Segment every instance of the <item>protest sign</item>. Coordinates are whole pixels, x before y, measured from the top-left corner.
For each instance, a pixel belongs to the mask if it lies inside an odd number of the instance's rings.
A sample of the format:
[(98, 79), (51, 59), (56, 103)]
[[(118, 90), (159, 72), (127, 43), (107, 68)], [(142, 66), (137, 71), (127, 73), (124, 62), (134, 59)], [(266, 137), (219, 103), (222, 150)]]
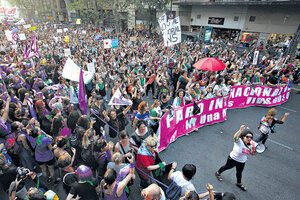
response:
[(232, 86), (230, 94), (226, 97), (217, 97), (199, 101), (197, 104), (200, 109), (199, 114), (193, 115), (194, 106), (191, 104), (171, 110), (162, 117), (160, 122), (160, 126), (158, 134), (160, 141), (158, 149), (160, 151), (167, 148), (168, 144), (176, 140), (177, 138), (205, 125), (216, 123), (223, 121), (227, 118), (227, 109), (244, 108), (251, 106), (264, 106), (268, 107), (282, 104), (288, 100), (290, 92), (290, 88), (287, 86), (282, 87), (256, 86), (254, 88), (250, 86)]
[(128, 99), (124, 98), (119, 89), (119, 87), (112, 97), (109, 103), (107, 104), (111, 106), (112, 105), (132, 105), (132, 101)]
[(17, 34), (19, 35), (19, 39), (22, 40), (26, 40), (26, 35), (23, 33), (19, 33), (21, 34)]
[(57, 29), (57, 33), (62, 33), (64, 31), (61, 29)]
[(95, 73), (96, 71), (95, 70), (95, 66), (94, 62), (90, 62), (92, 63), (87, 63), (87, 67), (89, 72)]
[(119, 46), (119, 42), (118, 39), (113, 39), (112, 38), (111, 43), (112, 48), (115, 48)]
[(69, 47), (68, 49), (64, 49), (64, 56), (66, 57), (71, 56), (71, 51)]
[(82, 30), (82, 34), (86, 34), (86, 30)]
[(33, 26), (28, 29), (31, 31), (35, 31), (36, 30), (36, 26)]
[(181, 42), (181, 31), (180, 20), (179, 16), (175, 18), (171, 20), (170, 19), (167, 23), (167, 27), (164, 36), (164, 42), (165, 46), (171, 46), (177, 44)]
[(105, 39), (104, 41), (103, 39), (104, 45), (104, 47), (105, 49), (110, 48), (112, 47), (112, 43), (111, 39)]
[(259, 53), (259, 51), (255, 51), (254, 53), (253, 62), (252, 64), (254, 65), (258, 65), (257, 64)]
[(65, 36), (65, 42), (68, 43), (70, 41), (69, 36)]
[(68, 28), (64, 28), (64, 30), (63, 28), (64, 32), (68, 32), (69, 31)]
[(79, 18), (76, 19), (76, 24), (79, 25), (81, 24), (81, 19)]
[(22, 26), (26, 29), (29, 29), (31, 26), (31, 24), (26, 24), (28, 25), (24, 25)]
[[(70, 57), (69, 57), (66, 62), (64, 67), (63, 70), (62, 74), (63, 78), (68, 79), (72, 81), (80, 82), (79, 81), (80, 67), (75, 64)], [(85, 84), (89, 83), (92, 79), (94, 75), (94, 73), (93, 73), (83, 70), (83, 74), (84, 82)]]
[(5, 34), (7, 38), (8, 41), (12, 41), (13, 40), (12, 35), (13, 32), (9, 30), (5, 30)]
[(95, 40), (100, 41), (103, 39), (102, 35), (99, 35), (99, 34), (95, 36)]
[(130, 37), (130, 41), (136, 42), (135, 41), (137, 40), (136, 36), (132, 36), (134, 37)]
[(164, 35), (165, 30), (166, 32), (167, 26), (167, 16), (168, 15), (164, 14), (158, 19), (158, 21), (161, 31), (163, 34)]

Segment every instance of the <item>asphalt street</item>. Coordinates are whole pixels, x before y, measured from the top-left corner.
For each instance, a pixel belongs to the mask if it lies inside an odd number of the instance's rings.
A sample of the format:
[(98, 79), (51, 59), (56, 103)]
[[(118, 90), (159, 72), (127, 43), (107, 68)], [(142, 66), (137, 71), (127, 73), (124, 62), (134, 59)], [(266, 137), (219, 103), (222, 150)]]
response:
[[(206, 191), (205, 184), (209, 183), (213, 185), (216, 192), (231, 192), (235, 194), (239, 200), (297, 200), (300, 195), (300, 182), (299, 180), (300, 170), (299, 166), (300, 162), (300, 144), (300, 125), (299, 115), (300, 113), (300, 95), (293, 89), (289, 99), (286, 103), (275, 107), (278, 111), (277, 117), (281, 119), (285, 112), (291, 112), (283, 125), (276, 125), (277, 133), (270, 135), (266, 144), (268, 148), (264, 153), (254, 156), (250, 156), (245, 166), (242, 181), (249, 191), (244, 192), (235, 186), (236, 181), (235, 168), (222, 173), (223, 181), (219, 183), (214, 174), (226, 161), (227, 157), (231, 151), (233, 146), (233, 142), (232, 137), (243, 123), (247, 126), (255, 133), (255, 137), (259, 137), (257, 127), (262, 116), (266, 114), (269, 108), (265, 107), (251, 107), (240, 109), (229, 110), (226, 121), (201, 128), (196, 132), (191, 133), (187, 136), (180, 137), (165, 150), (160, 153), (162, 159), (167, 162), (178, 162), (177, 170), (181, 170), (184, 164), (189, 163), (194, 163), (197, 167), (197, 172), (192, 181), (198, 192), (202, 192)], [(138, 177), (132, 188), (129, 200), (141, 200)], [(60, 199), (64, 200), (66, 196), (61, 184), (51, 186), (51, 188), (58, 193)], [(2, 191), (0, 194), (0, 200), (5, 200), (9, 198)], [(152, 96), (145, 99), (151, 104), (153, 101)], [(128, 125), (128, 132), (132, 134), (132, 129)], [(293, 86), (298, 89), (298, 86)]]
[(258, 137), (258, 133), (257, 126), (262, 116), (266, 114), (269, 108), (263, 107), (250, 107), (242, 109), (229, 110), (227, 120), (223, 122), (200, 128), (198, 132), (194, 132), (187, 136), (182, 137), (178, 139), (165, 150), (161, 152), (161, 156), (165, 161), (170, 162), (177, 161), (178, 165), (177, 169), (181, 169), (184, 164), (189, 163), (194, 163), (197, 167), (197, 172), (192, 181), (196, 187), (198, 191), (205, 191), (205, 184), (209, 183), (214, 186), (215, 191), (225, 192), (225, 191), (234, 193), (240, 200), (294, 200), (299, 199), (300, 191), (300, 183), (299, 178), (300, 172), (299, 168), (300, 158), (299, 154), (300, 152), (300, 126), (300, 122), (299, 118), (300, 114), (300, 95), (293, 89), (291, 95), (287, 103), (275, 107), (278, 111), (277, 117), (281, 119), (285, 112), (290, 112), (285, 124), (276, 126), (277, 132), (271, 135), (266, 143), (267, 149), (264, 153), (254, 156), (250, 156), (245, 166), (242, 181), (249, 190), (245, 192), (236, 187), (236, 183), (235, 168), (222, 173), (223, 181), (219, 182), (213, 174), (226, 162), (227, 157), (231, 151), (233, 146), (233, 142), (232, 138), (235, 132), (239, 129), (240, 125), (244, 124), (250, 128), (255, 134), (254, 138)]

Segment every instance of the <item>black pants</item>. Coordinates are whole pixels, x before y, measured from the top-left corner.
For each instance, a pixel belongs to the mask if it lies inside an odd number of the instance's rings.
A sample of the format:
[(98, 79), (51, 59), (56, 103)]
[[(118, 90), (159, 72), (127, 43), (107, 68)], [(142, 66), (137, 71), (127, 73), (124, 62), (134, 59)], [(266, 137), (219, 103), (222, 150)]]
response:
[(261, 133), (261, 134), (257, 139), (253, 140), (258, 143), (261, 141), (262, 141), (262, 144), (265, 144), (266, 140), (267, 141), (269, 134), (265, 134)]
[(218, 172), (220, 174), (225, 171), (234, 167), (236, 167), (236, 171), (237, 183), (241, 183), (242, 176), (242, 172), (244, 168), (245, 164), (246, 163), (241, 163), (232, 159), (229, 155), (226, 163), (226, 164), (219, 169)]
[(155, 94), (155, 86), (153, 82), (152, 84), (148, 84), (146, 87), (146, 95), (147, 97), (150, 89), (151, 87), (152, 90), (152, 94), (154, 98)]

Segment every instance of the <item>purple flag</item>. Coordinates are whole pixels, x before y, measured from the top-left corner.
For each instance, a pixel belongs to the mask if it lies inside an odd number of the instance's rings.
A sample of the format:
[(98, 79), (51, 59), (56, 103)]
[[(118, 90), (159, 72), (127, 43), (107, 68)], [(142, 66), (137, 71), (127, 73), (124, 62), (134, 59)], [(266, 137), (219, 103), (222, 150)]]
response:
[(83, 111), (84, 115), (87, 115), (87, 99), (85, 89), (83, 76), (83, 72), (81, 68), (80, 70), (79, 85), (79, 93), (78, 100), (80, 109)]

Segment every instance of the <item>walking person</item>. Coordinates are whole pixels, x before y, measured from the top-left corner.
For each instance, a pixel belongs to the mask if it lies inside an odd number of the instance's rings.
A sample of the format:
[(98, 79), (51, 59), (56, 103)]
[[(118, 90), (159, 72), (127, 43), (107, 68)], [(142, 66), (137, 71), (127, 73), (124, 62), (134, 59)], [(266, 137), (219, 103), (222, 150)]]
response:
[(218, 180), (221, 181), (223, 180), (221, 174), (223, 172), (234, 167), (236, 167), (236, 172), (237, 184), (236, 184), (241, 190), (246, 191), (247, 189), (242, 183), (242, 173), (245, 166), (246, 160), (247, 162), (248, 155), (252, 155), (250, 144), (250, 142), (253, 138), (253, 134), (248, 128), (247, 130), (245, 125), (242, 125), (238, 131), (235, 134), (233, 138), (234, 142), (233, 150), (232, 151), (228, 157), (226, 164), (219, 169), (215, 174)]
[(278, 124), (282, 124), (284, 123), (286, 118), (289, 114), (290, 113), (285, 113), (284, 118), (283, 116), (282, 120), (278, 120), (276, 117), (277, 111), (275, 108), (271, 108), (268, 112), (267, 115), (263, 116), (258, 127), (257, 127), (261, 133), (261, 135), (256, 139), (253, 141), (257, 142), (257, 143), (262, 141), (262, 145), (263, 143), (265, 146), (265, 142), (267, 141), (270, 131), (272, 133), (275, 133), (275, 125)]

